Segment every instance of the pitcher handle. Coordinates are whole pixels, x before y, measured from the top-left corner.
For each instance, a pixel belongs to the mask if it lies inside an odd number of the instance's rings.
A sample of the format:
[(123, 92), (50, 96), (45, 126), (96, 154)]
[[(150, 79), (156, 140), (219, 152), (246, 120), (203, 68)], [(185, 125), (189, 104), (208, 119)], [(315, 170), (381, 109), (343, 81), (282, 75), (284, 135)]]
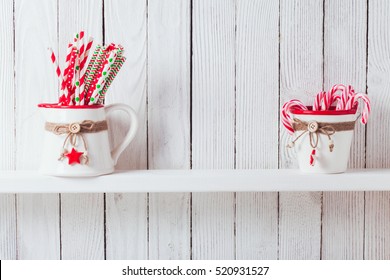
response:
[(136, 114), (134, 110), (129, 106), (125, 104), (119, 103), (115, 104), (111, 104), (107, 106), (105, 106), (105, 110), (106, 114), (107, 115), (116, 110), (125, 112), (128, 116), (130, 121), (129, 125), (129, 129), (127, 133), (121, 143), (118, 144), (111, 152), (111, 156), (115, 165), (116, 165), (119, 157), (126, 147), (128, 146), (135, 136), (138, 128), (138, 119)]

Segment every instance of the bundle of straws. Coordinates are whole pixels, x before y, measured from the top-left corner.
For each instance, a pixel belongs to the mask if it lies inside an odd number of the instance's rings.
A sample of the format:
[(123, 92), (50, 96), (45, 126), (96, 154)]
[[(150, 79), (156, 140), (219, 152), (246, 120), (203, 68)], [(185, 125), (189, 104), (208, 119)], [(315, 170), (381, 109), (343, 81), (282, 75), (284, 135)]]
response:
[(347, 86), (340, 84), (336, 84), (327, 92), (319, 92), (316, 96), (312, 107), (305, 106), (300, 100), (292, 99), (284, 104), (281, 111), (281, 122), (290, 134), (294, 134), (293, 123), (293, 119), (290, 110), (295, 109), (316, 111), (337, 110), (347, 110), (358, 109), (359, 101), (363, 101), (364, 106), (361, 111), (361, 123), (366, 125), (371, 109), (370, 100), (367, 94), (361, 93), (355, 93), (354, 89), (351, 85)]
[(55, 71), (60, 82), (60, 96), (58, 104), (62, 106), (68, 106), (72, 105), (79, 106), (84, 106), (100, 104), (104, 104), (105, 94), (121, 68), (126, 59), (123, 55), (124, 51), (123, 46), (112, 43), (107, 46), (97, 45), (86, 68), (85, 66), (94, 40), (90, 36), (86, 44), (84, 40), (84, 31), (81, 31), (74, 35), (73, 42), (68, 44), (67, 52), (64, 71), (62, 72), (60, 68), (54, 51), (50, 47), (49, 49), (51, 60), (55, 68)]

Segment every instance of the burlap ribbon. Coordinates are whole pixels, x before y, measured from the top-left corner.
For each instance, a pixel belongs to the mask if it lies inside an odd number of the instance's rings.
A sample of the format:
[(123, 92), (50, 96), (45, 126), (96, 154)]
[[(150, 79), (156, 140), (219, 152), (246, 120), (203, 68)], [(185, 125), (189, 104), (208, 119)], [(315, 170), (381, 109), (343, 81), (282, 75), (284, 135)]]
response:
[(99, 121), (95, 122), (90, 120), (84, 120), (83, 122), (79, 123), (76, 122), (68, 124), (57, 123), (45, 122), (45, 130), (53, 133), (59, 135), (67, 134), (63, 144), (63, 150), (60, 156), (59, 160), (63, 160), (66, 152), (65, 148), (68, 141), (73, 147), (77, 146), (77, 139), (81, 137), (84, 147), (85, 151), (83, 157), (84, 164), (88, 164), (88, 148), (87, 144), (83, 135), (85, 133), (95, 133), (109, 129), (106, 121)]
[(314, 150), (318, 145), (319, 133), (327, 136), (329, 140), (329, 149), (331, 153), (334, 148), (334, 144), (332, 138), (330, 137), (339, 131), (346, 131), (353, 130), (355, 125), (355, 121), (345, 122), (329, 123), (321, 122), (317, 122), (313, 121), (307, 122), (294, 118), (293, 127), (295, 131), (304, 131), (295, 138), (292, 142), (287, 145), (288, 148), (292, 148), (297, 140), (305, 134), (309, 132), (310, 144)]

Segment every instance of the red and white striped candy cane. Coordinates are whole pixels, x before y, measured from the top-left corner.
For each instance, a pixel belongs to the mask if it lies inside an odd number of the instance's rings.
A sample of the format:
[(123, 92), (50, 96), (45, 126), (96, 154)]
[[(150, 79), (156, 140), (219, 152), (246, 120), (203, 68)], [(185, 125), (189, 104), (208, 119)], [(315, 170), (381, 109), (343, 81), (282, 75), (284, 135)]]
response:
[(323, 101), (321, 109), (324, 110), (329, 110), (329, 108), (330, 108), (332, 104), (332, 99), (333, 93), (330, 89), (328, 92), (324, 92), (323, 95)]
[(316, 95), (315, 100), (313, 106), (313, 111), (328, 110), (330, 106), (331, 102), (331, 99), (328, 99), (331, 97), (329, 97), (327, 92), (320, 92)]
[(331, 98), (333, 100), (332, 104), (335, 101), (337, 101), (336, 110), (344, 110), (348, 99), (348, 92), (346, 86), (345, 86), (341, 84), (336, 84), (331, 88), (329, 92), (330, 92)]
[(317, 111), (321, 110), (321, 105), (323, 101), (323, 92), (319, 92), (315, 97), (313, 105), (313, 111)]
[(359, 94), (356, 94), (349, 99), (347, 105), (347, 109), (351, 109), (356, 106), (358, 105), (359, 100), (362, 100), (364, 104), (361, 114), (362, 114), (361, 118), (361, 122), (362, 124), (366, 124), (368, 120), (369, 115), (371, 111), (370, 100), (367, 94), (361, 93), (357, 93)]
[(290, 110), (293, 109), (297, 109), (308, 110), (308, 109), (301, 101), (294, 99), (284, 103), (284, 104), (281, 111), (281, 118), (283, 126), (287, 129), (290, 134), (293, 134), (294, 132), (292, 125), (293, 120), (292, 119)]

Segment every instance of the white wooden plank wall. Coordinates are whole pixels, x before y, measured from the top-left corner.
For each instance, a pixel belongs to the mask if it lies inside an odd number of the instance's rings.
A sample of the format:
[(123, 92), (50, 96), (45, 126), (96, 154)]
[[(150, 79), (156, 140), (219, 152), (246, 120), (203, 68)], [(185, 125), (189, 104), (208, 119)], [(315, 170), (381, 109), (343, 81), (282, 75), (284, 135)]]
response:
[[(323, 59), (322, 52), (322, 46), (323, 0), (282, 0), (280, 10), (280, 108), (286, 100), (294, 98), (300, 99), (304, 102), (311, 102), (315, 93), (321, 90), (323, 81), (322, 66)], [(279, 259), (319, 259), (321, 243), (321, 192), (292, 193), (282, 192), (279, 198)], [(286, 149), (286, 145), (291, 139), (281, 125), (280, 154), (280, 168), (286, 168), (297, 167), (290, 151)]]
[[(74, 33), (82, 29), (98, 43), (119, 42), (125, 47), (127, 60), (108, 94), (107, 103), (121, 102), (131, 105), (138, 113), (140, 124), (138, 135), (119, 160), (118, 167), (122, 169), (255, 168), (297, 168), (294, 155), (284, 148), (289, 138), (279, 123), (279, 109), (284, 101), (297, 97), (310, 103), (315, 93), (336, 83), (352, 84), (357, 91), (367, 92), (373, 101), (373, 115), (367, 128), (361, 126), (356, 130), (350, 161), (350, 167), (389, 167), (390, 133), (386, 125), (390, 109), (387, 98), (390, 87), (390, 39), (389, 26), (390, 2), (385, 0), (293, 0), (268, 1), (264, 0), (129, 0), (70, 1), (58, 0), (7, 0), (0, 3), (0, 103), (2, 132), (0, 136), (0, 169), (35, 169), (39, 159), (41, 134), (37, 128), (43, 124), (35, 104), (44, 101), (54, 101), (57, 95), (57, 82), (45, 48), (51, 46), (64, 57), (66, 44)], [(329, 259), (390, 259), (390, 194), (386, 192), (329, 192), (293, 193), (270, 193), (78, 194), (0, 195), (0, 259)], [(113, 145), (124, 135), (127, 124), (122, 114), (114, 114), (110, 116)]]
[[(192, 87), (192, 165), (193, 169), (206, 168), (235, 168), (235, 139), (235, 23), (235, 1), (216, 1), (202, 0), (193, 2), (192, 22), (193, 26)], [(235, 255), (235, 193), (194, 193), (192, 197), (192, 255), (194, 259), (233, 259)]]
[[(147, 5), (145, 0), (111, 0), (104, 2), (104, 10), (105, 42), (120, 42), (125, 48), (126, 63), (129, 67), (123, 67), (112, 85), (110, 90), (116, 94), (107, 94), (107, 103), (121, 102), (130, 105), (137, 112), (139, 120), (139, 129), (137, 135), (128, 149), (123, 153), (118, 162), (118, 169), (147, 169), (147, 129), (146, 124), (147, 116), (146, 112), (147, 64)], [(148, 197), (147, 193), (133, 194), (106, 194), (106, 259), (148, 259), (148, 220), (147, 216), (148, 206)], [(119, 114), (110, 117), (112, 133), (115, 137), (110, 138), (115, 145), (122, 139), (126, 130), (127, 121)], [(128, 79), (127, 83), (119, 82), (123, 79)]]
[[(149, 150), (148, 159), (150, 169), (190, 169), (190, 22), (190, 1), (162, 0), (148, 0), (148, 138)], [(150, 193), (149, 198), (149, 259), (191, 259), (190, 207), (191, 193), (173, 193), (169, 194), (157, 193)]]
[[(0, 87), (1, 91), (0, 104), (0, 123), (2, 130), (0, 137), (0, 169), (11, 170), (15, 168), (15, 124), (14, 103), (15, 99), (14, 82), (14, 41), (9, 39), (13, 37), (14, 28), (13, 13), (13, 9), (14, 5), (12, 0), (1, 1), (0, 6), (0, 59), (2, 66), (0, 73)], [(17, 257), (16, 248), (16, 222), (15, 195), (11, 194), (0, 195), (0, 259), (14, 259)]]
[[(62, 248), (61, 255), (62, 259), (105, 259), (104, 234), (104, 194), (61, 194), (61, 244)], [(103, 36), (102, 27), (103, 22), (102, 5), (102, 1), (86, 0), (88, 1), (66, 0), (60, 0), (59, 3), (59, 38), (60, 57), (66, 56), (66, 49), (70, 38), (73, 38), (73, 34), (85, 29), (87, 36), (93, 35), (95, 44), (101, 44)]]
[[(237, 2), (236, 13), (237, 24), (236, 43), (236, 167), (240, 169), (263, 168), (278, 168), (278, 128), (275, 124), (279, 118), (278, 110), (273, 109), (279, 107), (278, 83), (279, 79), (278, 44), (279, 5), (278, 1), (255, 1), (248, 0)], [(278, 259), (278, 192), (271, 193), (236, 193), (236, 259)]]
[[(390, 135), (390, 131), (382, 127), (387, 127), (390, 115), (390, 102), (389, 104), (390, 80), (388, 79), (390, 72), (390, 61), (389, 57), (390, 49), (390, 31), (389, 33), (390, 20), (389, 16), (390, 10), (390, 2), (385, 0), (379, 1), (369, 1), (368, 6), (368, 68), (367, 79), (368, 93), (376, 106), (376, 110), (372, 113), (371, 125), (367, 127), (367, 132), (366, 163), (367, 167), (390, 167), (389, 152), (390, 143), (389, 139)], [(366, 259), (390, 259), (390, 245), (389, 241), (390, 231), (390, 200), (389, 193), (377, 192), (367, 192), (365, 202), (365, 241), (364, 254)]]
[[(341, 1), (333, 0), (325, 2), (324, 13), (324, 88), (328, 89), (335, 83), (352, 84), (357, 92), (366, 92), (367, 30), (367, 0), (356, 0)], [(364, 192), (324, 192), (323, 196), (322, 259), (363, 259), (364, 222)], [(365, 168), (365, 127), (360, 124), (356, 126), (350, 158), (349, 167), (354, 168)]]
[[(49, 100), (57, 96), (57, 79), (52, 79), (53, 67), (47, 61), (48, 56), (47, 47), (57, 43), (57, 2), (48, 0), (38, 1), (28, 1), (19, 0), (14, 1), (15, 9), (14, 15), (15, 21), (15, 115), (16, 154), (15, 163), (17, 169), (35, 169), (39, 161), (43, 133), (36, 133), (36, 127), (42, 127), (43, 123), (35, 104)], [(37, 195), (23, 194), (16, 197), (17, 225), (17, 251), (19, 259), (60, 259), (60, 227), (59, 194), (41, 194)]]

